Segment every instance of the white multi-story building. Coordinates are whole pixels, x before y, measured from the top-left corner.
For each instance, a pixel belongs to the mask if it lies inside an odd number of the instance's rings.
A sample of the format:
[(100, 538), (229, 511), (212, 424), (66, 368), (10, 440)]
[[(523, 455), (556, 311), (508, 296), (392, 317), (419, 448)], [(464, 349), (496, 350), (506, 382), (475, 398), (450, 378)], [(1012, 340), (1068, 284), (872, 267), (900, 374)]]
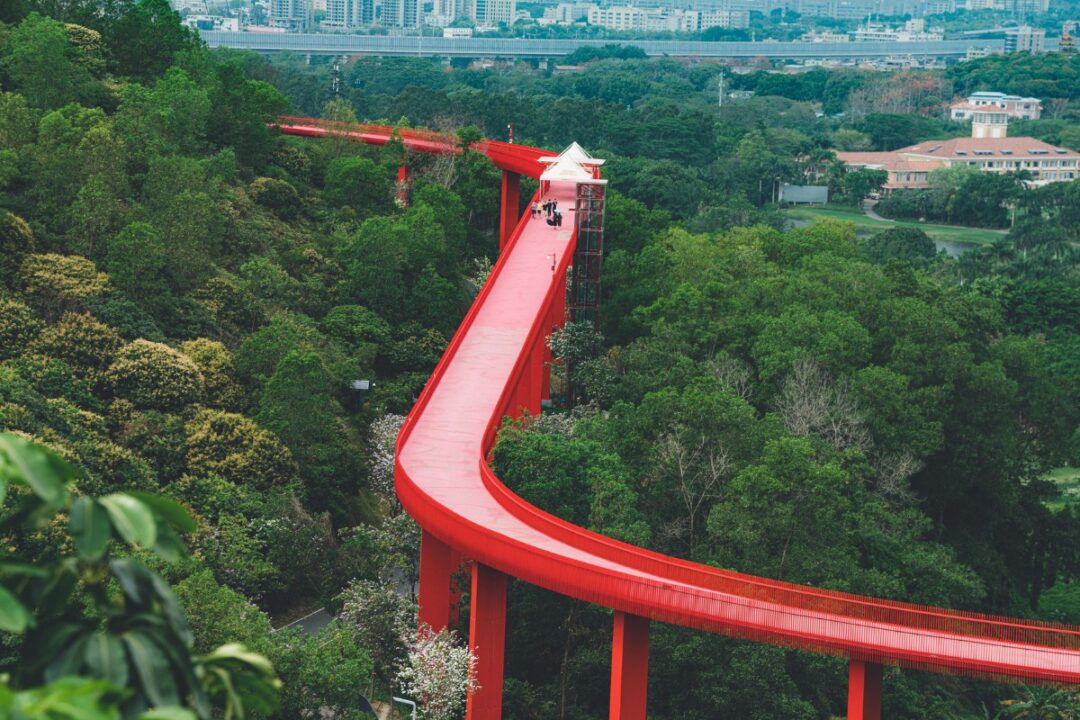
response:
[(925, 30), (925, 20), (915, 19), (907, 22), (903, 28), (894, 28), (879, 24), (869, 24), (858, 27), (854, 34), (853, 39), (857, 42), (904, 42), (937, 41), (943, 40), (945, 34), (939, 30)]
[(666, 8), (648, 8), (621, 6), (604, 7), (590, 6), (587, 18), (589, 24), (615, 30), (632, 31), (653, 31), (696, 32), (714, 27), (735, 28), (744, 28), (749, 26), (749, 13), (742, 10), (713, 10), (704, 12), (695, 10), (674, 10)]
[(183, 20), (183, 24), (190, 28), (200, 30), (223, 31), (231, 31), (235, 32), (240, 30), (240, 19), (232, 17), (201, 15), (188, 15)]
[(705, 30), (713, 27), (730, 28), (749, 28), (749, 12), (745, 10), (714, 10), (716, 11), (701, 12), (700, 30)]
[(358, 27), (376, 25), (411, 28), (419, 26), (419, 0), (326, 0), (327, 5), (322, 27), (332, 30), (346, 30)]
[(616, 30), (643, 30), (645, 25), (645, 10), (641, 8), (618, 6), (602, 8), (596, 6), (589, 10), (587, 18), (589, 24)]
[(1004, 49), (1005, 53), (1026, 52), (1037, 54), (1045, 51), (1045, 30), (1028, 26), (1019, 27), (1006, 29)]
[(478, 27), (498, 27), (500, 23), (512, 26), (517, 15), (517, 0), (469, 0), (470, 16)]
[(1080, 153), (1028, 137), (1007, 138), (1008, 116), (1003, 113), (980, 111), (974, 119), (972, 137), (928, 141), (890, 152), (839, 152), (836, 157), (849, 167), (886, 170), (889, 178), (883, 188), (888, 192), (898, 189), (915, 189), (929, 187), (929, 174), (938, 168), (965, 165), (984, 171), (1001, 173), (1025, 171), (1029, 176), (1028, 185), (1042, 185), (1053, 182), (1074, 181), (1080, 178)]
[(583, 21), (587, 21), (590, 10), (599, 7), (595, 4), (591, 3), (560, 3), (553, 9), (553, 19), (560, 24), (570, 24)]
[(1028, 97), (1024, 97), (997, 92), (976, 92), (961, 101), (957, 101), (950, 105), (950, 119), (957, 121), (963, 121), (970, 120), (974, 113), (981, 111), (991, 111), (1000, 112), (1013, 118), (1040, 120), (1042, 108), (1040, 99)]
[(378, 16), (379, 24), (390, 27), (414, 28), (420, 26), (420, 9), (419, 0), (381, 0)]

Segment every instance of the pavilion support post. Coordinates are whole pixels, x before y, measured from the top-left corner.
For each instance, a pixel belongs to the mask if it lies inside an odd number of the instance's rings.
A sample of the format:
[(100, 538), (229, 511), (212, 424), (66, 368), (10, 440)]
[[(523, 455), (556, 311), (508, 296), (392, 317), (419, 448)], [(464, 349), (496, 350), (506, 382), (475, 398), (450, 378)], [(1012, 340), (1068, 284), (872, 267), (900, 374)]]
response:
[(470, 620), (470, 647), (477, 657), (477, 690), (467, 695), (466, 720), (500, 720), (502, 708), (506, 619), (507, 575), (480, 563), (475, 563), (473, 567)]
[(648, 677), (649, 619), (617, 611), (614, 613), (609, 720), (646, 720), (646, 708)]
[(448, 626), (451, 600), (451, 575), (455, 569), (452, 565), (452, 552), (448, 545), (422, 529), (420, 555), (419, 610), (419, 619), (421, 623), (429, 625), (433, 631), (438, 632)]
[(505, 247), (519, 219), (520, 197), (520, 174), (503, 170), (500, 200), (500, 216), (499, 247), (500, 251)]
[(847, 720), (881, 720), (883, 666), (879, 664), (852, 659), (849, 668), (849, 680)]

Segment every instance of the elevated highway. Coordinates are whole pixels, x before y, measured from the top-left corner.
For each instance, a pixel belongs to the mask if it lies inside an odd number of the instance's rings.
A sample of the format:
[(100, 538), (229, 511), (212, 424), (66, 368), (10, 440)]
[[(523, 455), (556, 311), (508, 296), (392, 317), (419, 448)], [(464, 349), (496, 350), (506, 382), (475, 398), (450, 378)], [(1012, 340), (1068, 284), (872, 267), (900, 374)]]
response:
[[(468, 720), (497, 720), (501, 717), (507, 578), (513, 577), (572, 597), (614, 609), (610, 718), (614, 720), (645, 720), (649, 623), (656, 620), (752, 640), (850, 658), (847, 720), (880, 720), (882, 665), (892, 665), (1013, 682), (1080, 685), (1080, 628), (908, 604), (817, 589), (709, 567), (662, 555), (603, 537), (543, 512), (513, 494), (491, 471), (488, 461), (502, 417), (538, 412), (548, 392), (546, 337), (564, 321), (567, 269), (572, 262), (576, 239), (574, 225), (556, 230), (527, 212), (517, 221), (519, 175), (539, 178), (547, 150), (484, 140), (474, 147), (503, 170), (501, 256), (402, 428), (397, 445), (395, 483), (401, 502), (422, 528), (420, 595), (421, 620), (438, 629), (449, 624), (452, 575), (467, 557), (472, 575), (470, 644), (478, 651), (480, 689), (469, 696)], [(282, 119), (282, 132), (307, 136), (339, 134), (359, 141), (385, 145), (393, 130), (376, 126), (330, 126), (315, 119)], [(460, 153), (452, 138), (406, 130), (401, 141), (421, 152)], [(575, 195), (574, 184), (552, 182), (546, 194), (572, 213)]]
[(774, 59), (853, 59), (890, 57), (949, 58), (963, 57), (969, 48), (976, 46), (999, 50), (1004, 47), (1004, 40), (953, 40), (926, 42), (862, 42), (814, 43), (792, 42), (707, 42), (703, 41), (601, 40), (512, 38), (458, 38), (362, 35), (201, 31), (200, 36), (211, 47), (225, 47), (263, 52), (291, 52), (308, 55), (359, 55), (468, 58), (560, 58), (582, 47), (600, 47), (616, 43), (641, 48), (647, 56), (712, 59), (745, 59), (759, 57)]

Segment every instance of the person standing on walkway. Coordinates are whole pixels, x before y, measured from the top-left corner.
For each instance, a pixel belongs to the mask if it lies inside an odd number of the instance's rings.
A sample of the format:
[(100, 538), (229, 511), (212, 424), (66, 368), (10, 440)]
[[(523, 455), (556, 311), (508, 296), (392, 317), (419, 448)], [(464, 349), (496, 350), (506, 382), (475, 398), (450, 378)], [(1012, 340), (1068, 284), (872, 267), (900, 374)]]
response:
[(556, 210), (555, 213), (556, 223), (556, 227), (562, 227), (562, 215), (561, 211)]

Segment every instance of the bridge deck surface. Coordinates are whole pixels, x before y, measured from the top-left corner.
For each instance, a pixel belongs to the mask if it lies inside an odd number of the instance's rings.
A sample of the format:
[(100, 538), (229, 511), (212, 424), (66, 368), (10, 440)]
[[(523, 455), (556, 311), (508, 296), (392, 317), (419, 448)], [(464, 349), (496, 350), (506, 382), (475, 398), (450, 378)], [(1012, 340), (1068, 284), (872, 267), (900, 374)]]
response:
[[(789, 639), (848, 654), (869, 653), (912, 664), (959, 668), (995, 675), (1012, 675), (1080, 683), (1080, 651), (983, 638), (855, 618), (768, 602), (709, 587), (709, 583), (689, 583), (674, 579), (685, 575), (673, 567), (671, 572), (645, 572), (638, 562), (622, 562), (590, 552), (586, 546), (554, 538), (543, 526), (511, 513), (486, 485), (481, 470), (484, 434), (494, 415), (501, 413), (500, 400), (553, 283), (551, 255), (561, 262), (573, 249), (572, 231), (548, 228), (543, 219), (528, 219), (503, 260), (504, 264), (419, 414), (410, 419), (411, 432), (399, 450), (399, 481), (407, 507), (410, 494), (426, 497), (416, 508), (423, 526), (455, 527), (454, 537), (442, 538), (466, 555), (521, 579), (583, 599), (671, 622), (736, 634), (751, 632), (779, 642)], [(572, 187), (554, 186), (552, 193), (564, 208), (572, 207)], [(573, 216), (566, 212), (567, 227)]]

